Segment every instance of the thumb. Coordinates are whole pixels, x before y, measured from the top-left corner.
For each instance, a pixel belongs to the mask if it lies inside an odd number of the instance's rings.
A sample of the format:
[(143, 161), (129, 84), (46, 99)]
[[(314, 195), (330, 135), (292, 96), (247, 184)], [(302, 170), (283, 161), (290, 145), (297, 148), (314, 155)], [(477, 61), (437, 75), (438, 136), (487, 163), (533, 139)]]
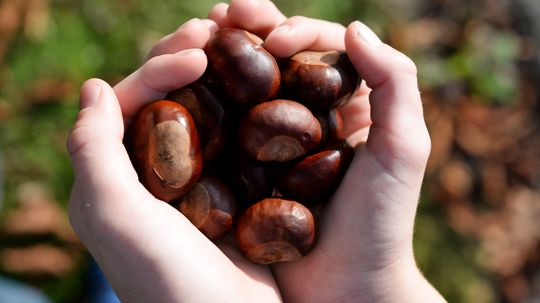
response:
[[(359, 148), (338, 190), (334, 196), (328, 214), (331, 218), (328, 225), (336, 242), (356, 244), (360, 249), (355, 257), (370, 268), (383, 268), (400, 259), (408, 261), (412, 260), (412, 240), (414, 220), (425, 167), (430, 148), (430, 141), (423, 117), (422, 106), (416, 78), (416, 67), (409, 58), (384, 43), (366, 26), (356, 20), (347, 29), (345, 36), (345, 43), (348, 56), (371, 91), (369, 96), (372, 122), (365, 145)], [(350, 242), (350, 231), (355, 232), (356, 242)]]
[(351, 60), (367, 84), (372, 89), (370, 96), (372, 124), (366, 145), (367, 149), (393, 174), (399, 174), (402, 167), (414, 174), (423, 172), (430, 150), (430, 140), (423, 116), (422, 104), (418, 87), (416, 67), (411, 59), (402, 53), (385, 44), (365, 25), (357, 20), (349, 25), (346, 32), (345, 39), (346, 48)]
[(104, 81), (97, 79), (90, 79), (82, 85), (80, 99), (80, 110), (67, 142), (67, 149), (70, 155), (75, 175), (75, 181), (82, 183), (88, 192), (99, 193), (108, 195), (121, 194), (139, 181), (122, 141), (124, 130), (123, 120), (118, 100), (112, 88)]

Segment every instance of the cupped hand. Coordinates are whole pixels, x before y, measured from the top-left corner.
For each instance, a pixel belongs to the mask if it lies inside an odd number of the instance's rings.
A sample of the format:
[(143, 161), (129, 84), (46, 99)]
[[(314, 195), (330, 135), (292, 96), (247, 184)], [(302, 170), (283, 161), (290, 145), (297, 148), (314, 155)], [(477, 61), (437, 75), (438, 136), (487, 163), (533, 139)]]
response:
[(69, 218), (76, 232), (100, 266), (122, 301), (129, 302), (281, 302), (280, 294), (269, 268), (251, 263), (241, 256), (230, 238), (221, 240), (217, 246), (204, 237), (182, 214), (165, 202), (156, 200), (140, 183), (123, 144), (124, 128), (143, 104), (166, 97), (166, 93), (195, 81), (203, 74), (207, 64), (206, 57), (202, 49), (213, 31), (217, 30), (217, 24), (209, 19), (193, 19), (159, 41), (149, 53), (147, 61), (137, 70), (112, 88), (106, 82), (92, 78), (82, 86), (80, 100), (80, 111), (68, 139), (67, 147), (70, 154), (75, 175), (69, 206)]
[[(430, 139), (423, 117), (421, 100), (418, 88), (415, 66), (409, 58), (384, 43), (365, 25), (357, 21), (344, 28), (332, 23), (299, 17), (288, 20), (281, 28), (286, 27), (286, 31), (276, 29), (277, 33), (270, 33), (266, 41), (266, 46), (286, 56), (301, 49), (343, 48), (365, 82), (351, 102), (341, 109), (348, 139), (356, 148), (356, 154), (340, 186), (324, 211), (319, 230), (318, 243), (312, 252), (298, 261), (274, 265), (273, 270), (285, 301), (291, 302), (435, 302), (443, 298), (424, 280), (415, 263), (412, 246), (414, 220), (426, 163), (430, 152)], [(319, 32), (310, 36), (308, 32)]]
[[(430, 139), (423, 117), (423, 113), (415, 66), (409, 58), (381, 41), (367, 26), (357, 21), (347, 27), (331, 22), (296, 16), (279, 23), (280, 17), (275, 17), (276, 22), (265, 21), (260, 28), (266, 33), (264, 46), (276, 57), (287, 57), (303, 50), (321, 50), (338, 49), (345, 50), (364, 82), (351, 102), (340, 109), (348, 141), (356, 147), (356, 154), (339, 188), (324, 211), (318, 233), (318, 242), (313, 251), (298, 261), (275, 264), (272, 268), (284, 300), (290, 302), (434, 302), (445, 301), (422, 276), (415, 263), (412, 244), (414, 220), (426, 163), (430, 152)], [(236, 24), (233, 12), (228, 14), (216, 13), (215, 22), (223, 25)], [(268, 24), (279, 24), (272, 30), (268, 31)]]

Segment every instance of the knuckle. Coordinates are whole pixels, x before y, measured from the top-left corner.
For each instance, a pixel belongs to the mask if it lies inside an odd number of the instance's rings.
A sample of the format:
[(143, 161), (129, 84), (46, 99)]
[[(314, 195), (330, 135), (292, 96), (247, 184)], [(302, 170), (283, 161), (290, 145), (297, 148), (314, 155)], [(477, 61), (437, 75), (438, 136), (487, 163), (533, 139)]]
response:
[(308, 18), (303, 16), (297, 15), (291, 17), (285, 22), (288, 23), (293, 23), (291, 24), (299, 23), (307, 22)]
[(427, 162), (431, 153), (431, 139), (427, 129), (425, 127), (423, 132), (422, 131), (414, 142), (413, 146), (411, 146), (412, 149), (410, 155), (412, 160), (418, 164), (418, 166), (423, 168)]
[[(405, 156), (403, 160), (419, 170), (423, 170), (429, 158), (431, 151), (431, 139), (427, 128), (423, 122), (423, 120), (418, 120), (413, 122), (407, 119), (409, 121), (400, 121), (396, 127), (400, 129), (397, 133), (397, 137), (401, 138), (397, 144), (396, 148), (402, 156)], [(407, 134), (414, 133), (414, 136), (405, 136), (406, 132)]]
[(417, 67), (415, 63), (411, 58), (404, 54), (400, 52), (398, 52), (396, 57), (395, 57), (397, 62), (396, 63), (401, 67), (403, 71), (409, 74), (416, 75), (417, 75)]
[(84, 126), (79, 125), (75, 125), (68, 135), (66, 142), (66, 149), (69, 154), (72, 158), (76, 156), (82, 150), (89, 140), (89, 130)]
[(177, 28), (173, 33), (173, 35), (180, 34), (186, 32), (188, 32), (193, 26), (197, 26), (201, 25), (200, 19), (196, 18), (193, 18), (189, 20), (182, 25)]
[(431, 138), (429, 134), (426, 129), (424, 139), (423, 138), (422, 142), (419, 147), (419, 154), (422, 159), (422, 160), (427, 161), (431, 153), (431, 146), (432, 148), (431, 142)]

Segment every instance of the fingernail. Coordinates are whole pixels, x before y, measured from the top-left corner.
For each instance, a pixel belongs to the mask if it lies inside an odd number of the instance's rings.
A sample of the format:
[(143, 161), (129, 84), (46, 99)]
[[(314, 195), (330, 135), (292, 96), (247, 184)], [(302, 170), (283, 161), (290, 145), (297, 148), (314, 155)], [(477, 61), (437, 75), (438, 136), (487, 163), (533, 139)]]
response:
[(369, 45), (374, 46), (378, 46), (382, 44), (382, 42), (378, 36), (368, 27), (363, 23), (359, 21), (355, 21), (356, 32), (359, 37), (365, 42)]
[(81, 90), (80, 103), (80, 108), (81, 110), (85, 108), (93, 106), (97, 104), (99, 100), (101, 93), (102, 89), (100, 85), (92, 81), (87, 81), (83, 86)]
[(284, 34), (289, 32), (291, 28), (291, 26), (287, 24), (284, 24), (277, 27), (277, 28), (272, 31), (272, 33), (279, 34)]
[(203, 50), (202, 49), (195, 48), (191, 49), (183, 50), (177, 53), (178, 54), (184, 56), (199, 55), (203, 55), (205, 54)]
[(179, 27), (178, 30), (182, 29), (195, 22), (199, 22), (201, 20), (198, 18), (193, 18), (189, 20)]
[(289, 32), (291, 28), (290, 25), (286, 24), (283, 24), (274, 29), (267, 37), (267, 39), (271, 37), (272, 36), (276, 35), (285, 34)]
[(208, 19), (201, 19), (202, 23), (207, 27), (209, 28), (211, 32), (214, 32), (218, 30), (218, 26), (215, 21)]

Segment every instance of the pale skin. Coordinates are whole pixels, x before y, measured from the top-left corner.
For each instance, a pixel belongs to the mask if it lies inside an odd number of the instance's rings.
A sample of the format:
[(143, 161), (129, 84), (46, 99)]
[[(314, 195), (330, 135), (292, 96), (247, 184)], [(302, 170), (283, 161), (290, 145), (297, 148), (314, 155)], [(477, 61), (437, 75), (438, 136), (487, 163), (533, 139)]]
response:
[[(213, 8), (207, 19), (193, 19), (157, 43), (150, 52), (147, 60), (140, 68), (113, 87), (98, 79), (88, 80), (81, 89), (81, 108), (67, 143), (75, 173), (75, 178), (69, 206), (69, 218), (76, 232), (99, 264), (122, 301), (129, 302), (444, 302), (443, 298), (424, 278), (416, 266), (412, 246), (413, 227), (420, 190), (430, 147), (430, 139), (424, 122), (415, 66), (406, 56), (385, 44), (365, 25), (356, 21), (345, 27), (334, 23), (302, 17), (287, 18), (269, 1), (232, 0), (230, 4), (220, 3)], [(242, 27), (265, 38), (265, 47), (277, 57), (287, 57), (301, 50), (344, 49), (365, 81), (352, 102), (342, 109), (348, 141), (357, 146), (356, 155), (341, 185), (325, 210), (318, 232), (318, 243), (311, 253), (297, 261), (266, 266), (252, 264), (241, 255), (229, 237), (215, 244), (206, 239), (184, 216), (171, 206), (154, 198), (139, 182), (122, 141), (125, 125), (143, 104), (163, 98), (168, 91), (188, 84), (199, 78), (205, 70), (207, 62), (202, 49), (213, 31), (226, 26)]]

